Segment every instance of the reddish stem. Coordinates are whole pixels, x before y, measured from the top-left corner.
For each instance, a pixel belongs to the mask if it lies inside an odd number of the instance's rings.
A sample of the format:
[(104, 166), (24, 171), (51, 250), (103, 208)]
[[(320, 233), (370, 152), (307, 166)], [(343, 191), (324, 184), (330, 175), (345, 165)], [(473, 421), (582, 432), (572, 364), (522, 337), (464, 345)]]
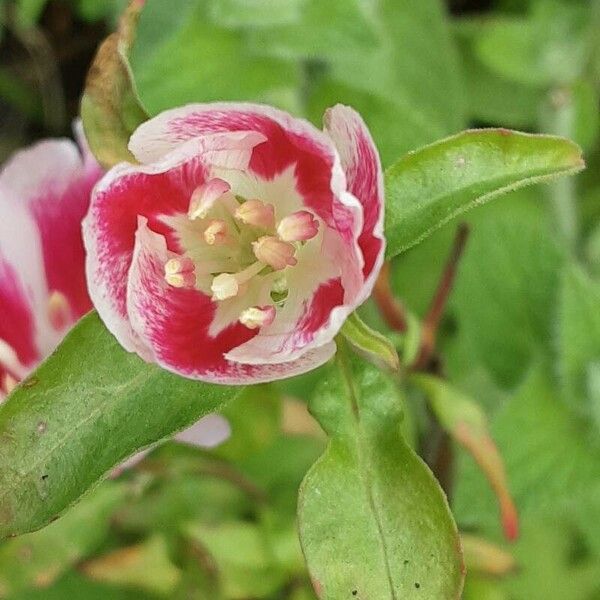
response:
[(404, 333), (407, 329), (407, 321), (404, 309), (402, 305), (395, 297), (391, 288), (390, 279), (390, 262), (385, 262), (381, 270), (373, 291), (373, 298), (383, 318), (388, 326), (392, 329)]
[(469, 233), (469, 226), (463, 223), (458, 227), (451, 252), (447, 260), (442, 276), (428, 312), (423, 322), (421, 334), (421, 346), (419, 354), (413, 366), (414, 370), (422, 370), (426, 368), (432, 356), (435, 349), (437, 334), (441, 320), (454, 284), (459, 262), (464, 251)]

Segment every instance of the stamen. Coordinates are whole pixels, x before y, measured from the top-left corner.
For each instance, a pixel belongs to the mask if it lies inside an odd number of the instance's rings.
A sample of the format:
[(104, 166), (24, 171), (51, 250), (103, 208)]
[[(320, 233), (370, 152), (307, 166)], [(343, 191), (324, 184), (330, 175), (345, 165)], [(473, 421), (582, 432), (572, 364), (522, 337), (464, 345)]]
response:
[(282, 219), (278, 225), (277, 232), (280, 238), (284, 241), (289, 242), (306, 241), (312, 239), (317, 235), (319, 227), (319, 223), (312, 213), (305, 210), (300, 210)]
[(276, 314), (276, 310), (274, 306), (270, 305), (271, 306), (256, 307), (252, 307), (245, 310), (240, 315), (239, 320), (241, 323), (250, 329), (255, 329), (269, 325), (274, 321)]
[(11, 345), (10, 345), (2, 339), (0, 339), (0, 363), (4, 368), (20, 378), (27, 376), (27, 370), (20, 361), (16, 352)]
[(285, 242), (274, 236), (264, 236), (252, 243), (254, 253), (258, 260), (270, 266), (275, 270), (281, 270), (288, 266), (294, 266), (298, 263), (294, 255), (296, 249), (292, 244)]
[(213, 293), (213, 300), (223, 300), (237, 296), (240, 291), (242, 286), (260, 272), (265, 266), (262, 262), (257, 261), (242, 271), (235, 274), (223, 273), (215, 277), (211, 285), (211, 290)]
[(64, 294), (56, 290), (55, 290), (49, 294), (47, 309), (48, 318), (53, 328), (57, 331), (61, 331), (65, 329), (72, 320), (71, 308), (68, 300)]
[(11, 393), (18, 383), (18, 382), (13, 376), (8, 373), (6, 373), (3, 378), (2, 386), (0, 387), (7, 395)]
[(172, 258), (166, 262), (164, 267), (165, 275), (165, 281), (174, 288), (193, 288), (196, 283), (195, 266), (193, 261), (188, 257)]
[(270, 229), (275, 225), (274, 206), (271, 204), (267, 204), (257, 199), (253, 199), (245, 202), (236, 209), (234, 217), (243, 223), (265, 229)]
[(191, 197), (188, 212), (189, 219), (205, 218), (212, 207), (232, 189), (229, 184), (223, 180), (218, 178), (213, 178), (195, 189)]
[(204, 238), (207, 244), (212, 245), (217, 245), (217, 246), (225, 244), (227, 240), (228, 232), (227, 224), (222, 220), (211, 220), (204, 232)]

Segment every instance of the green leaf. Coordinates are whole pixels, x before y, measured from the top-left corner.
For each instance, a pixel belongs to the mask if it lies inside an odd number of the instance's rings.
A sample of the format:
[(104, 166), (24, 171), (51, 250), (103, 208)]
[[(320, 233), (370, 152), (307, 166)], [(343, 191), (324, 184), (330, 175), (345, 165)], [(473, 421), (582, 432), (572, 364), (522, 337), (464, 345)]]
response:
[[(203, 3), (191, 5), (189, 0), (177, 0), (177, 5), (185, 15), (184, 19), (170, 4), (157, 0), (149, 3), (140, 20), (139, 41), (135, 46), (132, 58), (132, 64), (140, 94), (149, 110), (154, 113), (190, 102), (233, 101), (259, 101), (274, 104), (293, 111), (297, 108), (297, 100), (294, 95), (301, 82), (299, 65), (289, 61), (263, 56), (251, 50), (244, 37), (237, 32), (211, 23), (208, 9)], [(167, 20), (162, 17), (165, 13), (171, 15)], [(166, 29), (160, 26), (163, 22), (167, 23)]]
[(226, 27), (253, 27), (262, 28), (270, 26), (288, 24), (300, 19), (303, 0), (212, 0), (210, 7), (210, 13), (215, 22)]
[(87, 140), (94, 155), (104, 167), (109, 168), (122, 161), (136, 162), (133, 156), (128, 149), (129, 138), (133, 132), (148, 116), (139, 100), (129, 64), (128, 55), (134, 39), (138, 19), (144, 4), (143, 0), (132, 0), (122, 17), (118, 31), (110, 35), (99, 48), (88, 73), (80, 108), (82, 121)]
[(240, 600), (257, 597), (270, 596), (282, 585), (285, 579), (284, 571), (275, 559), (267, 537), (259, 526), (242, 522), (232, 522), (211, 526), (195, 524), (187, 528), (187, 534), (205, 548), (211, 556), (217, 567), (225, 596), (233, 600)]
[(108, 554), (93, 559), (83, 564), (81, 570), (90, 578), (97, 581), (117, 585), (139, 588), (165, 596), (171, 594), (181, 578), (181, 572), (171, 561), (168, 554), (168, 547), (165, 539), (157, 534), (139, 544), (118, 549)]
[(400, 368), (400, 361), (395, 347), (385, 336), (370, 328), (367, 324), (363, 322), (358, 313), (353, 312), (346, 320), (342, 327), (341, 332), (356, 352), (370, 362), (382, 368), (386, 368), (396, 374)]
[(115, 508), (125, 497), (124, 486), (111, 483), (102, 486), (64, 517), (40, 531), (9, 540), (0, 545), (0, 598), (4, 598), (25, 590), (36, 587), (43, 588), (48, 587), (70, 567), (93, 552), (108, 534), (110, 517)]
[(212, 452), (218, 456), (231, 461), (238, 461), (262, 450), (274, 442), (280, 431), (282, 411), (281, 406), (282, 400), (281, 395), (277, 388), (271, 384), (249, 386), (220, 412), (227, 418), (231, 428), (231, 435), (226, 441), (215, 448)]
[(482, 364), (492, 375), (496, 383), (504, 389), (510, 389), (519, 384), (536, 358), (541, 353), (551, 353), (554, 349), (556, 307), (559, 299), (560, 276), (566, 252), (557, 239), (546, 207), (540, 201), (540, 194), (529, 188), (507, 196), (503, 203), (491, 204), (472, 214), (470, 238), (460, 268), (451, 302), (458, 320), (460, 336), (456, 343), (468, 354), (468, 363), (452, 371), (455, 378), (461, 376), (476, 363)]
[(462, 559), (458, 534), (443, 493), (430, 471), (402, 439), (400, 431), (402, 409), (398, 389), (371, 366), (353, 372), (345, 357), (339, 356), (341, 371), (333, 370), (312, 402), (312, 411), (330, 436), (330, 442), (325, 453), (310, 470), (301, 487), (298, 510), (301, 541), (317, 595), (324, 599), (352, 598), (403, 599), (415, 598), (450, 599), (459, 598), (463, 580)]
[(552, 136), (526, 134), (507, 130), (471, 130), (443, 140), (406, 155), (386, 171), (386, 218), (387, 256), (393, 257), (418, 243), (456, 216), (503, 193), (529, 184), (545, 181), (559, 175), (573, 174), (585, 167), (579, 147), (565, 139)]
[(411, 377), (411, 381), (425, 392), (433, 412), (443, 428), (462, 446), (471, 454), (486, 476), (498, 500), (505, 537), (513, 541), (518, 535), (518, 514), (508, 488), (504, 464), (489, 430), (486, 416), (481, 408), (471, 399), (445, 381), (426, 374), (416, 374)]
[[(503, 457), (514, 498), (519, 509), (524, 527), (529, 516), (544, 511), (572, 510), (574, 506), (593, 498), (597, 499), (600, 488), (600, 450), (592, 428), (588, 426), (561, 401), (557, 385), (546, 367), (539, 365), (531, 373), (519, 390), (493, 418), (491, 429)], [(453, 508), (461, 525), (480, 528), (489, 533), (496, 531), (494, 498), (471, 460), (461, 462), (460, 474), (457, 478)], [(595, 514), (598, 519), (598, 505), (596, 501)]]
[(153, 365), (146, 364), (134, 354), (127, 353), (106, 329), (96, 314), (92, 313), (84, 318), (69, 334), (56, 352), (32, 375), (20, 385), (0, 408), (0, 537), (27, 532), (41, 527), (63, 511), (125, 458), (183, 429), (237, 395), (242, 388), (211, 385), (182, 378)]
[(324, 109), (338, 102), (351, 105), (361, 113), (373, 134), (385, 166), (403, 153), (460, 130), (467, 125), (464, 94), (457, 57), (442, 3), (438, 0), (422, 0), (416, 3), (387, 0), (372, 2), (342, 0), (328, 1), (311, 0), (301, 24), (279, 32), (263, 32), (257, 41), (263, 49), (275, 47), (281, 51), (298, 52), (326, 68), (314, 68), (312, 85), (308, 87), (309, 114), (315, 122), (320, 122)]
[(564, 273), (559, 308), (559, 338), (560, 350), (559, 363), (565, 400), (581, 414), (589, 416), (593, 410), (591, 404), (589, 370), (592, 364), (600, 361), (600, 284), (594, 281), (578, 266), (570, 265)]

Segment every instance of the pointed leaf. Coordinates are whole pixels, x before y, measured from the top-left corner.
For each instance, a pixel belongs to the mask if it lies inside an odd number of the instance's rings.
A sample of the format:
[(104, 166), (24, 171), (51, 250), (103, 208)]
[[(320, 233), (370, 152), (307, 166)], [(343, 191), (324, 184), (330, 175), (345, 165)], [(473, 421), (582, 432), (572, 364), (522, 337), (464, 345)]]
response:
[(372, 329), (359, 317), (358, 313), (354, 312), (346, 319), (341, 331), (344, 336), (356, 352), (372, 363), (382, 368), (386, 368), (393, 372), (398, 372), (400, 368), (400, 361), (396, 350), (393, 344), (384, 336), (378, 332)]
[(341, 370), (334, 369), (312, 402), (312, 410), (331, 438), (325, 453), (310, 470), (301, 487), (299, 502), (299, 526), (302, 545), (317, 595), (322, 599), (367, 598), (390, 600), (419, 598), (456, 599), (460, 597), (463, 579), (462, 555), (457, 531), (442, 490), (427, 467), (402, 439), (400, 431), (402, 412), (398, 389), (370, 365), (353, 371), (346, 358), (340, 356)]
[(185, 379), (143, 362), (135, 355), (126, 352), (106, 329), (96, 314), (91, 312), (74, 328), (54, 354), (12, 393), (0, 408), (0, 538), (40, 528), (65, 509), (127, 457), (183, 429), (237, 395), (242, 388), (211, 385)]
[(407, 154), (386, 171), (386, 221), (387, 255), (393, 257), (420, 242), (456, 216), (503, 193), (529, 184), (545, 181), (559, 175), (573, 174), (585, 167), (579, 147), (566, 139), (551, 136), (526, 134), (507, 130), (469, 130)]

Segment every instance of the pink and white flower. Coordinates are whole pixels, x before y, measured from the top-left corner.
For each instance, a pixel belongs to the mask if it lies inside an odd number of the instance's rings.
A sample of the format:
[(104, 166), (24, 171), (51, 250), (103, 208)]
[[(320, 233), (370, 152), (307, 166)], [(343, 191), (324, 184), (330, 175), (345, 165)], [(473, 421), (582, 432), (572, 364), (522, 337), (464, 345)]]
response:
[(140, 165), (123, 163), (111, 169), (94, 190), (90, 211), (84, 222), (88, 283), (91, 297), (105, 324), (125, 348), (182, 376), (213, 382), (236, 384), (273, 380), (302, 373), (327, 361), (335, 351), (334, 338), (348, 315), (369, 296), (384, 258), (382, 172), (377, 151), (362, 118), (350, 108), (338, 105), (326, 112), (324, 132), (279, 110), (260, 105), (222, 103), (192, 105), (167, 111), (140, 126), (130, 139), (130, 149)]
[[(16, 153), (0, 171), (0, 403), (24, 377), (52, 352), (76, 321), (92, 308), (85, 279), (85, 256), (80, 223), (88, 210), (92, 188), (104, 173), (92, 156), (78, 127), (81, 151), (73, 141), (65, 139), (42, 141), (29, 148)], [(230, 429), (228, 421), (219, 415), (209, 415), (176, 436), (177, 441), (205, 447), (215, 446), (229, 437)], [(138, 462), (146, 453), (140, 453), (129, 459), (119, 470)]]
[(15, 154), (0, 171), (0, 400), (45, 357), (52, 352), (72, 325), (93, 307), (87, 292), (84, 268), (85, 257), (81, 231), (81, 222), (88, 209), (91, 190), (103, 173), (83, 143), (82, 153), (72, 140), (58, 139), (40, 142)]

